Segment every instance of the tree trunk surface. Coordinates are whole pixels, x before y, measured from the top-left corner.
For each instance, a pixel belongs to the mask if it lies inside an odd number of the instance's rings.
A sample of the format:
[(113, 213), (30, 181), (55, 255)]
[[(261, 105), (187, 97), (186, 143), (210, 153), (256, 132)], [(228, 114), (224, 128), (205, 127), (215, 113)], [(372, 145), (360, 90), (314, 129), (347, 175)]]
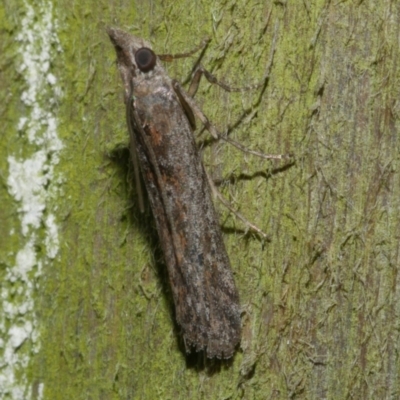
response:
[[(399, 137), (400, 111), (400, 3), (392, 1), (202, 1), (6, 0), (0, 3), (0, 113), (3, 127), (0, 142), (0, 292), (0, 399), (387, 399), (400, 397), (400, 362), (398, 357), (400, 298), (399, 251), (400, 224)], [(177, 323), (163, 257), (149, 206), (140, 214), (130, 164), (122, 82), (116, 67), (116, 55), (105, 29), (112, 25), (149, 40), (157, 53), (181, 53), (193, 49), (206, 37), (211, 39), (200, 62), (221, 81), (238, 88), (261, 82), (268, 71), (266, 85), (249, 91), (229, 93), (203, 80), (195, 99), (210, 120), (223, 132), (246, 147), (271, 154), (292, 154), (292, 158), (266, 161), (242, 152), (226, 143), (214, 141), (199, 126), (196, 139), (202, 149), (205, 167), (234, 208), (269, 235), (266, 242), (248, 230), (234, 215), (215, 200), (242, 307), (242, 337), (240, 346), (231, 361), (206, 360), (199, 354), (186, 355)], [(167, 64), (168, 74), (186, 84), (199, 54)]]

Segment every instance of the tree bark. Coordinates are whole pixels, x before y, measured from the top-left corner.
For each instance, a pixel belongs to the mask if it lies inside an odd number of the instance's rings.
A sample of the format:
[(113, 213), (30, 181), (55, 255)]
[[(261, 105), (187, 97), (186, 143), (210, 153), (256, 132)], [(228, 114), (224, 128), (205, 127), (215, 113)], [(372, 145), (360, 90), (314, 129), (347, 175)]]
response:
[[(0, 319), (0, 391), (2, 398), (64, 399), (227, 399), (302, 398), (306, 399), (399, 398), (399, 276), (400, 197), (399, 166), (399, 48), (400, 6), (397, 2), (265, 1), (93, 1), (7, 0), (0, 4), (1, 35), (0, 92), (3, 127), (0, 150), (0, 203), (0, 262), (2, 315)], [(261, 82), (271, 60), (271, 70), (265, 87), (232, 94), (203, 81), (195, 99), (212, 122), (222, 131), (249, 148), (267, 153), (294, 154), (292, 159), (264, 161), (243, 153), (227, 144), (213, 141), (204, 133), (197, 138), (204, 151), (204, 162), (226, 198), (244, 215), (269, 235), (265, 243), (219, 204), (220, 222), (243, 308), (241, 345), (231, 362), (207, 361), (195, 355), (186, 356), (174, 315), (174, 309), (160, 247), (149, 208), (141, 216), (132, 184), (122, 84), (115, 65), (115, 53), (105, 31), (106, 26), (115, 26), (148, 39), (157, 53), (180, 53), (191, 50), (207, 36), (212, 39), (200, 62), (219, 79), (237, 88)], [(169, 75), (185, 83), (196, 60), (195, 56), (168, 64)]]

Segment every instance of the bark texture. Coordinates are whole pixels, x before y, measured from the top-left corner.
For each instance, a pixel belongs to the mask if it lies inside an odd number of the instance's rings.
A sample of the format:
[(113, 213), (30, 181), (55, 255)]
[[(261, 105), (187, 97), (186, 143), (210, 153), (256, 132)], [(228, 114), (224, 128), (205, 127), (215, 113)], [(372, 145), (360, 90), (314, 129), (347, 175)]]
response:
[[(400, 3), (393, 1), (183, 1), (53, 1), (52, 16), (58, 20), (56, 31), (62, 49), (48, 66), (57, 79), (63, 95), (51, 106), (58, 119), (58, 135), (63, 143), (55, 178), (44, 186), (47, 204), (31, 250), (39, 260), (27, 279), (12, 276), (17, 253), (28, 243), (21, 226), (20, 202), (10, 188), (10, 156), (23, 158), (41, 144), (31, 144), (17, 124), (28, 108), (20, 98), (27, 85), (17, 68), (21, 58), (16, 39), (29, 2), (8, 0), (1, 4), (0, 112), (4, 120), (0, 151), (0, 223), (3, 233), (0, 239), (0, 269), (3, 299), (14, 306), (23, 289), (14, 293), (11, 287), (33, 287), (36, 335), (12, 349), (28, 356), (27, 367), (22, 364), (15, 375), (16, 387), (24, 381), (32, 398), (55, 399), (284, 399), (379, 399), (400, 397), (400, 363), (398, 355), (400, 302), (399, 249), (400, 225), (399, 139), (400, 87)], [(243, 307), (241, 347), (231, 363), (211, 363), (195, 357), (185, 358), (173, 314), (172, 299), (151, 214), (140, 215), (130, 181), (123, 90), (115, 63), (115, 54), (104, 27), (113, 25), (149, 40), (157, 53), (179, 53), (190, 50), (208, 35), (212, 40), (201, 62), (221, 80), (239, 87), (259, 82), (267, 67), (274, 36), (276, 45), (270, 77), (264, 89), (232, 94), (203, 82), (196, 99), (210, 120), (245, 146), (268, 153), (294, 153), (295, 165), (280, 161), (266, 162), (241, 153), (227, 144), (211, 142), (204, 134), (199, 139), (204, 149), (205, 165), (217, 181), (222, 192), (245, 216), (269, 234), (270, 242), (262, 243), (223, 208), (219, 207), (223, 232)], [(58, 256), (42, 255), (47, 246), (46, 215), (55, 214), (59, 239)], [(167, 66), (171, 76), (185, 82), (196, 57), (173, 62)], [(27, 314), (7, 311), (9, 317), (0, 320), (0, 334), (6, 342), (12, 323), (22, 324)], [(35, 11), (44, 1), (30, 3)]]

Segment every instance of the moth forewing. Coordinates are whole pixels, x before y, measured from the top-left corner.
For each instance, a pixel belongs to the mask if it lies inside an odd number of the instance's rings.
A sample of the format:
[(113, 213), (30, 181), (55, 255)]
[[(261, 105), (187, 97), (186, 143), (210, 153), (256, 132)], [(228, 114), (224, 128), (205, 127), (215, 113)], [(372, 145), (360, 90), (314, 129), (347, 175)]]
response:
[(135, 184), (138, 200), (139, 209), (143, 214), (144, 210), (144, 202), (142, 189), (142, 185), (140, 180), (139, 161), (137, 151), (137, 147), (134, 132), (133, 123), (131, 119), (131, 115), (132, 113), (131, 109), (133, 106), (131, 97), (130, 93), (126, 102), (126, 118), (130, 140), (130, 149), (132, 161), (134, 169), (134, 178)]
[(191, 124), (187, 116), (189, 103), (176, 92), (171, 81), (148, 42), (117, 29), (110, 28), (108, 32), (117, 54), (117, 63), (125, 88), (125, 97), (128, 126), (136, 151), (164, 255), (175, 306), (176, 319), (181, 328), (186, 350), (205, 351), (207, 357), (228, 358), (232, 356), (240, 340), (241, 330), (239, 299), (212, 199), (206, 174), (194, 140)]

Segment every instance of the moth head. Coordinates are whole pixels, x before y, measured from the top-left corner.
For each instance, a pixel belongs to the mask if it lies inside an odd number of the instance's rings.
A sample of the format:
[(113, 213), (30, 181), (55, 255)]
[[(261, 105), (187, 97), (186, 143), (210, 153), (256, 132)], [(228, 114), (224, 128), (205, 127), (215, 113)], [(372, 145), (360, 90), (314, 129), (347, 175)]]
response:
[(132, 79), (142, 74), (147, 74), (155, 68), (157, 64), (157, 57), (148, 42), (116, 28), (108, 28), (107, 32), (113, 44), (117, 54), (117, 64), (123, 80), (125, 88), (125, 98), (127, 99), (131, 91)]

